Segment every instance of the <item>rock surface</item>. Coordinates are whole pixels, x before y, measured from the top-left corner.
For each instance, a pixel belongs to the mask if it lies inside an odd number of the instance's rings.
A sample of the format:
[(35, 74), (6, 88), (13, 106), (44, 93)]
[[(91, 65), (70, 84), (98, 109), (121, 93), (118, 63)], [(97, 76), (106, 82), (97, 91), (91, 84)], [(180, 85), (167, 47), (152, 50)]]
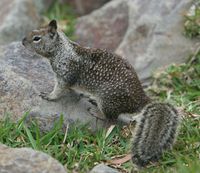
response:
[(21, 42), (16, 42), (9, 45), (0, 47), (0, 119), (2, 119), (5, 114), (9, 114), (13, 119), (18, 119), (22, 116), (24, 112), (30, 110), (30, 114), (31, 118), (37, 119), (41, 125), (41, 130), (48, 130), (52, 127), (55, 120), (59, 118), (62, 113), (65, 121), (65, 125), (78, 121), (84, 123), (88, 123), (93, 131), (98, 127), (100, 127), (105, 123), (99, 119), (96, 123), (96, 118), (92, 115), (90, 110), (96, 110), (98, 115), (97, 107), (91, 103), (88, 98), (72, 91), (68, 93), (61, 99), (57, 101), (52, 102), (48, 101), (42, 99), (38, 96), (40, 92), (49, 92), (53, 89), (54, 83), (54, 75), (49, 64), (47, 60), (41, 57), (32, 54), (21, 45)]
[(100, 164), (96, 166), (89, 172), (92, 173), (120, 173), (115, 169), (109, 167), (109, 166), (102, 164)]
[(91, 47), (104, 48), (114, 51), (118, 46), (123, 39), (123, 38), (128, 27), (128, 6), (126, 1), (117, 0), (115, 1), (111, 1), (113, 2), (107, 4), (100, 9), (95, 11), (92, 13), (86, 16), (84, 16), (78, 19), (77, 22), (75, 34), (78, 42), (83, 45)]
[(83, 15), (87, 14), (96, 9), (100, 7), (105, 3), (111, 0), (94, 0), (96, 1), (92, 0), (59, 0), (59, 2), (63, 4), (63, 3), (70, 4), (78, 15)]
[(37, 151), (32, 150), (34, 149), (26, 148), (11, 148), (4, 145), (0, 144), (0, 172), (3, 173), (67, 173), (65, 169), (59, 162), (48, 155), (44, 153)]
[(13, 41), (20, 40), (24, 37), (25, 34), (31, 30), (36, 28), (40, 24), (41, 20), (40, 12), (44, 10), (44, 5), (41, 0), (34, 1), (32, 0), (1, 0), (0, 9), (0, 44), (5, 44), (9, 43)]
[(0, 29), (0, 35), (1, 39), (0, 40), (0, 44), (4, 44), (10, 42), (14, 40), (21, 39), (27, 31), (28, 31), (38, 26), (39, 16), (36, 7), (32, 1), (24, 0), (20, 0), (16, 1), (12, 0), (4, 0), (1, 2), (0, 11), (0, 24), (1, 22)]
[(191, 52), (196, 47), (197, 40), (192, 40), (188, 39), (183, 35), (184, 15), (192, 4), (192, 0), (173, 0), (163, 1), (147, 0), (132, 0), (134, 1), (126, 0), (113, 0), (101, 8), (86, 16), (79, 18), (76, 27), (76, 38), (82, 45), (96, 47), (102, 47), (115, 52), (128, 59), (130, 63), (134, 66), (140, 78), (143, 82), (147, 82), (153, 71), (158, 68), (173, 63), (179, 63), (184, 62)]

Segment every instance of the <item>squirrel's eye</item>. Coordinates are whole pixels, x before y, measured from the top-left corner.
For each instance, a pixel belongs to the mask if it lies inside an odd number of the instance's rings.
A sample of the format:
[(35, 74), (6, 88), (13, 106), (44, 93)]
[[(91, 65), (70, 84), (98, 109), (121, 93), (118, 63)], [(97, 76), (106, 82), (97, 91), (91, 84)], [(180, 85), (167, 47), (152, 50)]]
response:
[(41, 39), (41, 37), (39, 36), (34, 36), (33, 39), (34, 42), (39, 42)]

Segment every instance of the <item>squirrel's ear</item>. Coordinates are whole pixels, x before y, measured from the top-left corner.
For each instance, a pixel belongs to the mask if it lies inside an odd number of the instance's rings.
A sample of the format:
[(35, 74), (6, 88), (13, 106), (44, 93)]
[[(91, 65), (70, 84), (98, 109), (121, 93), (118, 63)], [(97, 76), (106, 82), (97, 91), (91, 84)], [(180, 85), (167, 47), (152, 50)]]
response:
[(57, 28), (57, 24), (56, 20), (51, 20), (49, 24), (48, 23), (49, 32), (54, 33), (56, 33)]

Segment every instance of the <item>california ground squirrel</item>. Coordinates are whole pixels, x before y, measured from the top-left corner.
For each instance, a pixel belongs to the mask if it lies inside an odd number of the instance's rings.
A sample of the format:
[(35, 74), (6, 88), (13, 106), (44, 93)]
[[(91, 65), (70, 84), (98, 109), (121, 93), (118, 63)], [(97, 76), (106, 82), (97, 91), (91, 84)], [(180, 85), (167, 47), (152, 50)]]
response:
[(82, 47), (68, 39), (63, 32), (57, 30), (57, 24), (55, 20), (52, 20), (47, 26), (31, 32), (24, 38), (22, 42), (25, 47), (31, 51), (35, 52), (49, 59), (51, 65), (56, 75), (56, 83), (53, 91), (47, 95), (42, 93), (42, 98), (49, 100), (59, 99), (65, 90), (70, 89), (81, 90), (86, 93), (90, 93), (95, 99), (101, 112), (108, 118), (106, 119), (115, 120), (120, 115), (138, 113), (137, 120), (138, 121), (132, 149), (133, 154), (132, 159), (137, 165), (144, 166), (152, 161), (157, 161), (162, 154), (164, 150), (170, 148), (174, 142), (179, 120), (179, 116), (177, 112), (170, 104), (158, 103), (153, 103), (149, 97), (145, 93), (134, 69), (126, 60), (115, 54), (105, 50), (88, 48)]

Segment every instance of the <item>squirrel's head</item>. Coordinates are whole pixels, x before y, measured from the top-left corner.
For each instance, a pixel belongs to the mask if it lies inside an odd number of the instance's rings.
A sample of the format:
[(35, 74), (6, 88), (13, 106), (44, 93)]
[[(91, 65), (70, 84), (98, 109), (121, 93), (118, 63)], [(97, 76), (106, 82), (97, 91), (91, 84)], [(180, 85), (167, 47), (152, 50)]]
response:
[(22, 43), (28, 50), (33, 51), (41, 55), (46, 57), (50, 56), (52, 52), (54, 52), (55, 47), (57, 42), (58, 35), (57, 30), (57, 24), (56, 20), (52, 20), (48, 25), (39, 29), (35, 30), (31, 31), (33, 32), (28, 33), (26, 37), (22, 40)]

